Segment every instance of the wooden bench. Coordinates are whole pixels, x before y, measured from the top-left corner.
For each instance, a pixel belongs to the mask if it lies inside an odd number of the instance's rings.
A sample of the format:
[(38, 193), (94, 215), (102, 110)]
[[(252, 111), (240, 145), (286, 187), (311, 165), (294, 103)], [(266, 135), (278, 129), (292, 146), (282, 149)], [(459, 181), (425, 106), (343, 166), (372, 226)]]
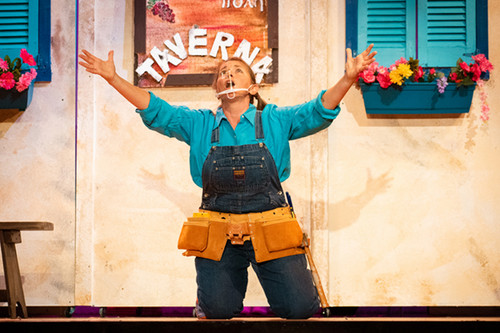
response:
[(36, 230), (53, 230), (53, 224), (49, 222), (4, 222), (0, 221), (0, 238), (2, 257), (5, 278), (6, 290), (0, 290), (0, 302), (7, 302), (10, 318), (16, 318), (17, 314), (16, 307), (19, 303), (20, 316), (24, 318), (28, 317), (22, 284), (15, 245), (17, 243), (21, 243), (21, 231)]

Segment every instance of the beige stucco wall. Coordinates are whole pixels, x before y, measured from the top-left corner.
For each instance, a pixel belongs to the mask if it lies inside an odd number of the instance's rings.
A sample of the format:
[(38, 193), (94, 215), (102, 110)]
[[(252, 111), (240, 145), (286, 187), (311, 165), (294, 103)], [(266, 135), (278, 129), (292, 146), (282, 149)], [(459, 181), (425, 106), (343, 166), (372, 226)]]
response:
[[(77, 112), (75, 106), (75, 7), (62, 0), (52, 0), (52, 83), (37, 84), (32, 104), (26, 112), (0, 111), (0, 220), (47, 220), (55, 223), (53, 232), (25, 232), (18, 251), (28, 305), (79, 305), (192, 306), (196, 297), (195, 272), (192, 258), (183, 257), (176, 246), (182, 221), (198, 207), (201, 190), (191, 182), (188, 165), (188, 146), (148, 130), (130, 105), (101, 79), (78, 69)], [(497, 202), (500, 186), (498, 145), (500, 118), (496, 113), (500, 100), (495, 92), (496, 76), (494, 72), (486, 86), (492, 111), (490, 122), (484, 123), (479, 119), (480, 103), (476, 92), (470, 114), (453, 117), (366, 117), (360, 92), (353, 87), (344, 100), (340, 116), (327, 131), (292, 143), (292, 176), (283, 186), (292, 194), (296, 211), (313, 241), (313, 253), (331, 305), (500, 305), (499, 229), (496, 225), (500, 212)], [(344, 0), (280, 0), (280, 83), (262, 88), (262, 96), (278, 105), (298, 104), (315, 97), (320, 90), (334, 84), (343, 73), (345, 34)], [(114, 48), (117, 72), (133, 82), (134, 60), (133, 37), (133, 1), (105, 1), (88, 0), (79, 2), (79, 49), (85, 48), (103, 58)], [(217, 103), (210, 87), (154, 89), (156, 94), (172, 103), (198, 107), (215, 107)], [(252, 272), (246, 305), (265, 305), (265, 298)], [(498, 40), (493, 26), (500, 13), (499, 3), (489, 1), (489, 41)], [(498, 67), (499, 47), (490, 42), (490, 60)]]
[[(497, 44), (490, 42), (489, 57), (496, 69), (485, 87), (491, 109), (491, 118), (487, 123), (480, 120), (481, 107), (477, 89), (469, 114), (449, 117), (369, 117), (365, 114), (362, 96), (359, 90), (352, 88), (344, 100), (343, 113), (329, 130), (329, 235), (330, 263), (329, 267), (330, 299), (333, 305), (493, 305), (500, 304), (500, 229), (498, 223), (500, 190), (498, 168), (500, 161), (499, 153), (500, 119), (497, 112), (499, 104), (497, 71), (499, 64), (500, 49)], [(496, 41), (499, 30), (491, 27), (497, 24), (500, 11), (499, 2), (489, 0), (489, 41)], [(338, 23), (329, 22), (332, 31), (343, 31), (344, 19), (338, 15)], [(342, 43), (329, 44), (332, 51)]]
[[(54, 231), (27, 231), (21, 233), (22, 243), (17, 245), (21, 273), (28, 305), (74, 305), (75, 253), (75, 66), (75, 7), (73, 2), (68, 5), (67, 0), (52, 0), (51, 38), (52, 42), (52, 83), (36, 83), (32, 103), (24, 113), (16, 110), (0, 110), (0, 221), (50, 221), (54, 223)], [(5, 289), (3, 268), (0, 272), (0, 289)]]

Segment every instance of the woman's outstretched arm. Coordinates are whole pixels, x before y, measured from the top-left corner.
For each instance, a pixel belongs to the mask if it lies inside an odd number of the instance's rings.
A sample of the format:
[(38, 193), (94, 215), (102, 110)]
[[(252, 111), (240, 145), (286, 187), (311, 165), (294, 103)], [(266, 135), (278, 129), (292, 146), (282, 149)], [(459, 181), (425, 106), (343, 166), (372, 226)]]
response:
[(328, 109), (333, 109), (338, 105), (357, 78), (359, 73), (366, 69), (369, 65), (375, 61), (374, 55), (375, 56), (377, 52), (371, 52), (373, 45), (372, 43), (368, 48), (356, 57), (353, 59), (351, 49), (347, 49), (346, 52), (347, 57), (345, 67), (345, 74), (335, 85), (327, 90), (323, 96), (322, 99), (323, 106)]
[(114, 51), (109, 51), (107, 60), (105, 61), (95, 56), (86, 50), (82, 50), (83, 54), (78, 55), (83, 60), (78, 63), (87, 69), (85, 71), (99, 75), (103, 78), (123, 96), (138, 109), (145, 109), (149, 106), (150, 96), (149, 92), (140, 88), (135, 86), (121, 77), (116, 72), (113, 57)]

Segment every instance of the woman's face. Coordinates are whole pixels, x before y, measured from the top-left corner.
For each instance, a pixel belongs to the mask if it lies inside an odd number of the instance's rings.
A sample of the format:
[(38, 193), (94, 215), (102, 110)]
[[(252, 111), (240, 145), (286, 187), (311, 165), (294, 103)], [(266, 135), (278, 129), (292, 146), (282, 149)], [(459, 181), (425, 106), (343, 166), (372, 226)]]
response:
[(216, 88), (217, 92), (221, 92), (230, 89), (235, 88), (241, 88), (246, 89), (250, 87), (253, 83), (249, 72), (246, 66), (239, 61), (234, 60), (230, 60), (221, 65), (219, 70), (219, 74), (217, 80)]

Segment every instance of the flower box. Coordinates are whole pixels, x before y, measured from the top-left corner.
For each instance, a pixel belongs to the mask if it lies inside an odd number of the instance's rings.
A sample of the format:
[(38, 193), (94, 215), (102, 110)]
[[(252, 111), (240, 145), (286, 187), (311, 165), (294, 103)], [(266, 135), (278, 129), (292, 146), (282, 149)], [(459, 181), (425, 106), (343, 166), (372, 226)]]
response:
[(26, 90), (19, 92), (15, 89), (6, 90), (4, 89), (0, 89), (0, 109), (18, 109), (21, 111), (25, 111), (30, 104), (32, 99), (34, 87), (33, 81)]
[(381, 88), (379, 83), (366, 84), (360, 81), (361, 88), (367, 114), (437, 114), (460, 113), (468, 113), (471, 105), (475, 84), (473, 85), (456, 87), (456, 83), (449, 83), (443, 94), (439, 93), (436, 83), (418, 82), (407, 82), (403, 85), (399, 87), (390, 87), (386, 89)]
[(18, 109), (24, 112), (31, 102), (33, 93), (33, 84), (36, 77), (37, 73), (35, 68), (23, 69), (24, 64), (31, 66), (37, 66), (33, 56), (27, 52), (24, 48), (20, 50), (20, 57), (11, 60), (7, 54), (4, 59), (0, 58), (0, 109)]

